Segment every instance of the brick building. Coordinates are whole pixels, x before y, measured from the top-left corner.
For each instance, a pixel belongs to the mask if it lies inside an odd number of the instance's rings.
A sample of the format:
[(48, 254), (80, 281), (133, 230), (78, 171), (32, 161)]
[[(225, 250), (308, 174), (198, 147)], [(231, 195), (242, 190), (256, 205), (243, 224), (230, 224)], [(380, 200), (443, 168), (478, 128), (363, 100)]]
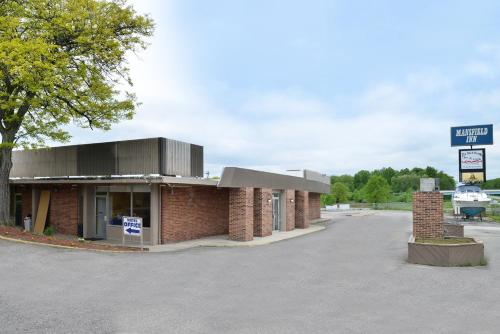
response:
[(34, 221), (40, 219), (60, 233), (81, 236), (88, 239), (122, 240), (122, 217), (127, 216), (141, 217), (143, 221), (144, 242), (152, 245), (226, 234), (233, 240), (246, 241), (271, 235), (275, 231), (287, 231), (297, 228), (307, 228), (311, 220), (320, 218), (320, 194), (329, 192), (329, 178), (312, 171), (304, 171), (303, 177), (264, 172), (234, 167), (225, 167), (220, 180), (203, 178), (203, 147), (163, 138), (146, 139), (59, 147), (37, 150), (15, 151), (13, 155), (13, 167), (11, 175), (12, 195), (12, 209), (17, 224), (21, 224), (24, 217), (31, 215)]

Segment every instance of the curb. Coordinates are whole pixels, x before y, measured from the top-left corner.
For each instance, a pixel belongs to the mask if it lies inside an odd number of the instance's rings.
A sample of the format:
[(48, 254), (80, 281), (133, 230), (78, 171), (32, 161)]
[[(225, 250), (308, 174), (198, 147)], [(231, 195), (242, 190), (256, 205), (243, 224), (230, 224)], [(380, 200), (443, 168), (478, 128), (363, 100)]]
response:
[(7, 237), (0, 235), (0, 240), (5, 240), (7, 241), (20, 243), (34, 245), (43, 246), (47, 246), (57, 248), (77, 250), (92, 251), (98, 252), (115, 253), (142, 253), (150, 251), (148, 250), (142, 251), (120, 250), (107, 250), (101, 249), (85, 248), (73, 246), (58, 245), (56, 244), (43, 243), (39, 242), (13, 238)]
[(270, 245), (276, 243), (282, 242), (293, 239), (298, 238), (319, 232), (326, 230), (327, 226), (317, 226), (316, 230), (303, 234), (291, 236), (285, 239), (273, 240), (251, 244), (246, 243), (244, 242), (232, 244), (218, 244), (214, 243), (198, 244), (176, 249), (155, 249), (154, 247), (149, 251), (152, 253), (164, 253), (177, 252), (191, 249), (202, 248), (250, 248)]

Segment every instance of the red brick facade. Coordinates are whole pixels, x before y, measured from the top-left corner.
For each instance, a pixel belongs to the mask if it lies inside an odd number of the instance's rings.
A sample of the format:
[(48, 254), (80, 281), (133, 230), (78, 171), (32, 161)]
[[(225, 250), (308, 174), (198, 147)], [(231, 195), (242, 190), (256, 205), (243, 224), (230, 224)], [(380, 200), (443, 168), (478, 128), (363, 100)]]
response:
[(272, 190), (270, 189), (254, 188), (254, 208), (253, 235), (257, 237), (263, 237), (268, 236), (272, 234)]
[(253, 208), (254, 196), (254, 188), (232, 188), (229, 192), (229, 239), (237, 241), (249, 241), (253, 239), (253, 220), (254, 212)]
[(309, 228), (309, 206), (308, 191), (295, 191), (295, 228)]
[[(32, 206), (32, 192), (31, 187), (26, 187), (20, 191), (22, 200), (22, 219), (25, 220), (23, 219), (29, 215), (30, 213), (33, 217)], [(34, 221), (34, 219), (32, 216), (32, 221)]]
[(57, 233), (72, 235), (77, 235), (78, 215), (78, 188), (70, 186), (62, 185), (60, 186), (52, 187), (49, 212), (49, 220), (47, 225), (53, 226), (56, 230)]
[(415, 238), (442, 238), (444, 234), (443, 221), (444, 221), (443, 206), (443, 195), (439, 192), (415, 192), (413, 195), (413, 234)]
[(285, 198), (286, 224), (285, 230), (290, 231), (294, 229), (295, 227), (295, 191), (293, 190), (288, 189), (284, 191)]
[(227, 234), (229, 225), (228, 221), (229, 217), (229, 191), (226, 189), (219, 189), (215, 187), (207, 187), (197, 186), (195, 187), (180, 187), (176, 188), (162, 187), (161, 220), (161, 229), (162, 243), (175, 242), (200, 238), (215, 235)]
[[(191, 186), (177, 187), (161, 186), (161, 204), (160, 213), (161, 219), (160, 234), (162, 243), (175, 242), (201, 238), (209, 236), (228, 234), (231, 240), (246, 241), (252, 240), (254, 236), (263, 237), (272, 235), (272, 189), (246, 188), (227, 189), (210, 186)], [(79, 218), (79, 188), (71, 185), (38, 185), (36, 191), (51, 190), (51, 196), (47, 224), (53, 226), (59, 234), (77, 235)], [(310, 219), (320, 218), (319, 194), (293, 190), (289, 189), (282, 192), (283, 199), (281, 211), (285, 230), (290, 231), (296, 228), (308, 228)], [(29, 213), (33, 214), (32, 203), (32, 190), (30, 186), (16, 189), (22, 194), (22, 213), (24, 219)]]
[[(45, 227), (53, 226), (58, 234), (77, 235), (78, 229), (78, 188), (70, 185), (55, 185), (53, 186), (42, 186), (37, 189), (42, 190), (48, 190), (51, 192), (51, 196), (49, 204), (49, 209)], [(31, 187), (25, 187), (20, 190), (22, 198), (22, 220), (30, 213), (32, 216), (32, 226), (33, 228), (36, 218), (33, 214), (32, 199), (32, 191)]]
[(308, 198), (309, 196), (309, 219), (311, 220), (320, 219), (321, 217), (320, 198), (320, 194), (318, 193), (309, 193)]

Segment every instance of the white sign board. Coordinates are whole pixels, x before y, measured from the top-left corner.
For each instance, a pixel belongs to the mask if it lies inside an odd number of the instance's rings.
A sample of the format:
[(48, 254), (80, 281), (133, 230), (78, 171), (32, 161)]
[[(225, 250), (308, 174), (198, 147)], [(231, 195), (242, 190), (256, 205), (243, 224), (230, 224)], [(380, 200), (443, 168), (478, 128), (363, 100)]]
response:
[(138, 217), (123, 217), (123, 234), (126, 235), (138, 236), (142, 236), (142, 218)]
[(465, 170), (483, 170), (484, 168), (484, 151), (482, 150), (468, 150), (464, 151), (460, 151), (460, 168), (462, 171)]

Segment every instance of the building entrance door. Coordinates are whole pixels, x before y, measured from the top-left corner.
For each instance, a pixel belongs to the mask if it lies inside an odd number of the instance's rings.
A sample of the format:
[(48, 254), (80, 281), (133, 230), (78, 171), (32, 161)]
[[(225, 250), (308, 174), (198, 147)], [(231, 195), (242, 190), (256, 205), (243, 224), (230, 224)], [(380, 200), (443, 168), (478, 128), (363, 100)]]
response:
[(107, 213), (108, 211), (107, 208), (107, 196), (103, 195), (99, 195), (97, 196), (96, 197), (96, 230), (95, 232), (96, 238), (100, 238), (105, 239), (106, 237)]
[(273, 230), (281, 230), (281, 194), (277, 192), (273, 192), (272, 197), (272, 214), (273, 226)]

